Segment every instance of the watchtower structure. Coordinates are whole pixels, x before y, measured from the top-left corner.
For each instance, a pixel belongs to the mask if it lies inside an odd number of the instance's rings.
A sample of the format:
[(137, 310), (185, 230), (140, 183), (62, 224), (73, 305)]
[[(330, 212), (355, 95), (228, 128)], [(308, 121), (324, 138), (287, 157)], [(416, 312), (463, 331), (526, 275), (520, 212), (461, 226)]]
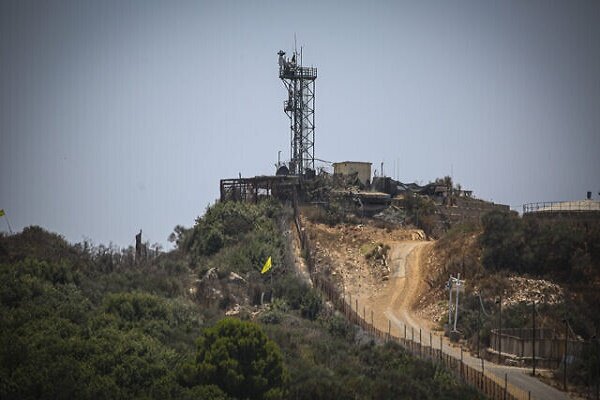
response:
[(279, 76), (287, 91), (288, 99), (284, 101), (284, 111), (290, 121), (290, 157), (289, 170), (290, 174), (302, 176), (314, 170), (315, 116), (315, 81), (317, 77), (317, 68), (311, 67), (303, 67), (302, 62), (302, 49), (300, 53), (294, 51), (291, 58), (285, 57), (286, 53), (281, 50), (277, 53), (279, 57)]

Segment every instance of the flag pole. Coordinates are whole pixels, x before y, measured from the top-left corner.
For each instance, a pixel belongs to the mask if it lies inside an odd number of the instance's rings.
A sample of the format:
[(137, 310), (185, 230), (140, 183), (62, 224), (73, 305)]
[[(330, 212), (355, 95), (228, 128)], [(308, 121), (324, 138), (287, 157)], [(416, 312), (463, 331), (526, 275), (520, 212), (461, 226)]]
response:
[(273, 298), (273, 275), (271, 269), (272, 271), (272, 259), (270, 255), (269, 257), (263, 266), (262, 271), (261, 269), (261, 274), (266, 274), (264, 273), (270, 272), (271, 290), (271, 302)]
[(273, 303), (274, 296), (273, 285), (273, 274), (272, 267), (270, 272), (271, 284), (271, 303)]

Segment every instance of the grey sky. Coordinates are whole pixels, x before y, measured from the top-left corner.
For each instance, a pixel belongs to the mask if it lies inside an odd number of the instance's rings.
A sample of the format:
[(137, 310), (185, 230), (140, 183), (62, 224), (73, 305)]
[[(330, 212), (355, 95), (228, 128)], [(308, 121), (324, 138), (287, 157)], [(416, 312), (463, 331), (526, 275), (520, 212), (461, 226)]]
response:
[[(386, 173), (406, 182), (427, 182), (452, 171), (455, 179), (478, 196), (517, 207), (526, 202), (583, 198), (586, 191), (600, 192), (600, 1), (566, 1), (314, 2), (252, 1), (195, 2), (107, 1), (37, 2), (0, 0), (0, 207), (6, 210), (15, 231), (34, 223), (62, 234), (71, 242), (87, 237), (98, 243), (132, 244), (135, 232), (143, 228), (146, 241), (163, 243), (176, 224), (190, 225), (218, 195), (219, 178), (273, 173), (278, 149), (288, 154), (289, 131), (281, 106), (286, 94), (277, 76), (277, 50), (292, 50), (294, 32), (304, 49), (304, 63), (319, 67), (316, 92), (316, 153), (319, 158), (335, 161), (350, 160), (372, 161), (375, 169), (384, 160)], [(0, 229), (7, 231), (5, 221), (0, 221)]]

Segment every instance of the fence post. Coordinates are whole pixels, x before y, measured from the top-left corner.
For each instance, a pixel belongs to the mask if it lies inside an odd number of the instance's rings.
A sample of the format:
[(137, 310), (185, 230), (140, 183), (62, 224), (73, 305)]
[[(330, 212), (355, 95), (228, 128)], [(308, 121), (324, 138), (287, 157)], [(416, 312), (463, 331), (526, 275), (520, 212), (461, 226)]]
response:
[(419, 357), (423, 356), (422, 355), (422, 331), (421, 333), (422, 329), (420, 327), (419, 329)]
[(503, 399), (506, 400), (507, 398), (507, 373), (505, 373), (505, 377), (504, 390), (504, 394)]
[(463, 349), (461, 346), (460, 359), (460, 370), (461, 378), (465, 379), (464, 378), (463, 363)]
[(442, 336), (440, 336), (440, 360), (442, 360), (443, 351), (442, 347), (443, 343), (442, 340)]
[(483, 388), (484, 378), (484, 360), (485, 359), (481, 358), (481, 362), (482, 374), (482, 379), (481, 384), (482, 382), (482, 386)]
[(568, 339), (569, 335), (568, 328), (568, 321), (566, 318), (562, 321), (565, 323), (565, 339), (564, 346), (565, 344), (564, 357), (564, 363), (563, 384), (563, 390), (566, 391), (567, 389), (567, 367), (568, 345)]
[(386, 340), (390, 341), (391, 337), (391, 322), (392, 321), (388, 320), (388, 339)]
[(366, 306), (363, 305), (363, 327), (366, 328)]
[(432, 333), (430, 330), (430, 357), (433, 358), (433, 350), (432, 337)]

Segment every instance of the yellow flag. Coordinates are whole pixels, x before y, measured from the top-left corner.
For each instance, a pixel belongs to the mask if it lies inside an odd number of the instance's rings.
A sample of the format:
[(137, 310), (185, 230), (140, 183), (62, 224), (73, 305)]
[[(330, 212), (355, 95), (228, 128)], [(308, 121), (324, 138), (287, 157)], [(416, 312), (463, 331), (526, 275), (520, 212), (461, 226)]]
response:
[(272, 260), (270, 255), (269, 257), (265, 263), (261, 271), (261, 274), (263, 274), (269, 271), (272, 265)]
[(4, 209), (0, 209), (0, 217), (4, 216), (5, 214), (5, 213)]

